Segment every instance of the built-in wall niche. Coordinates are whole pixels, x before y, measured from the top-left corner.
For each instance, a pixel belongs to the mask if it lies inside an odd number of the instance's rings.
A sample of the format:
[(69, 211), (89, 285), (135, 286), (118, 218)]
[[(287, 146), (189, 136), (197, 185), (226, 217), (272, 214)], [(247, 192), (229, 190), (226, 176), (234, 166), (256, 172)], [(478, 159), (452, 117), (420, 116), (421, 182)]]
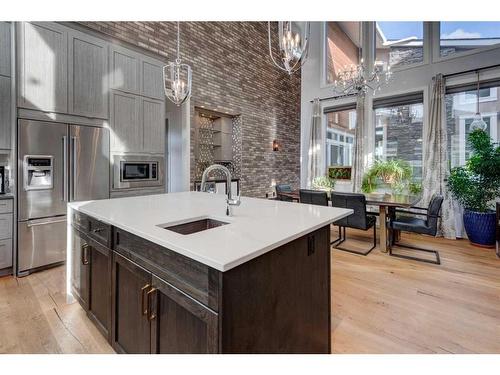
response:
[[(195, 108), (195, 162), (196, 166), (195, 179), (201, 179), (204, 170), (210, 165), (215, 163), (224, 165), (230, 170), (234, 178), (239, 178), (241, 169), (241, 116), (237, 115), (232, 115), (206, 110), (202, 108)], [(213, 177), (224, 177), (214, 174)]]

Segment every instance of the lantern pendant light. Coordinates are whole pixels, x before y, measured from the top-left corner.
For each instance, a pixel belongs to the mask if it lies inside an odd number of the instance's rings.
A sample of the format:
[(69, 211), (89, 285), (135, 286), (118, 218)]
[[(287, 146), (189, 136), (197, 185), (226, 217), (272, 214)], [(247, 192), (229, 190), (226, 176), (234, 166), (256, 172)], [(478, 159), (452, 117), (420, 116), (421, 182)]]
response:
[(177, 21), (177, 57), (175, 62), (170, 62), (165, 66), (163, 68), (163, 75), (165, 95), (171, 101), (178, 106), (184, 103), (191, 95), (192, 74), (191, 67), (187, 64), (181, 63), (180, 54), (180, 23)]
[(308, 44), (310, 29), (309, 22), (296, 22), (288, 21), (284, 22), (280, 21), (278, 24), (278, 38), (277, 54), (273, 52), (271, 30), (271, 22), (268, 22), (268, 44), (270, 57), (275, 66), (291, 75), (300, 68), (306, 60), (308, 51)]
[(477, 71), (477, 92), (476, 94), (477, 98), (477, 102), (476, 113), (472, 122), (470, 125), (470, 130), (472, 131), (478, 129), (485, 131), (487, 127), (486, 123), (483, 119), (480, 113), (479, 108), (480, 97), (479, 96), (480, 92), (480, 88), (479, 71)]

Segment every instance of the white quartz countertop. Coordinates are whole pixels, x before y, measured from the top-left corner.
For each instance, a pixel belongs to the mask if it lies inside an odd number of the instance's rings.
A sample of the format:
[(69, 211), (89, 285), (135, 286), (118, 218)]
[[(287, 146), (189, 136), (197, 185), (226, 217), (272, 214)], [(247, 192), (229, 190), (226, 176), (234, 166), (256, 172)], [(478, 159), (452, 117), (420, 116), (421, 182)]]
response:
[[(229, 217), (225, 215), (226, 207), (224, 195), (195, 192), (181, 192), (164, 194), (69, 203), (70, 207), (90, 216), (134, 234), (220, 271), (226, 271), (313, 231), (351, 214), (352, 210), (262, 199), (242, 197), (240, 206), (233, 208), (233, 215)], [(222, 226), (187, 235), (183, 235), (159, 227), (178, 224), (206, 217), (230, 223)]]

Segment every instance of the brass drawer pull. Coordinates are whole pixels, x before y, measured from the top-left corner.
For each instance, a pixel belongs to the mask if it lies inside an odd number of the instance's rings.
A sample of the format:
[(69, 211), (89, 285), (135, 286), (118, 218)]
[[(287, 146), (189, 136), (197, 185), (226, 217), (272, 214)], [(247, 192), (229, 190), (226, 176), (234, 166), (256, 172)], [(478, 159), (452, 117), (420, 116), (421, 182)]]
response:
[(148, 307), (147, 307), (145, 299), (146, 299), (146, 295), (145, 292), (152, 286), (148, 283), (141, 288), (141, 307), (142, 315), (145, 316), (148, 314)]
[(147, 301), (149, 313), (148, 316), (148, 320), (151, 321), (155, 319), (156, 317), (156, 313), (154, 309), (153, 311), (152, 304), (152, 297), (157, 295), (156, 294), (157, 288), (155, 288), (153, 287), (147, 294)]
[(81, 261), (83, 265), (88, 265), (89, 263), (88, 255), (88, 251), (89, 245), (86, 243), (81, 246)]

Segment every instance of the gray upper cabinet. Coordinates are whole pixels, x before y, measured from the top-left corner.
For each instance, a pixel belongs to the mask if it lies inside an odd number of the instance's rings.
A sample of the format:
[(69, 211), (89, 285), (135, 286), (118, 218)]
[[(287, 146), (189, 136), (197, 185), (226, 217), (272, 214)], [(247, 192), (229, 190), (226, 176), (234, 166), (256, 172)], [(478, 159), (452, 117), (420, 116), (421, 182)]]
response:
[(143, 59), (141, 63), (141, 87), (142, 85), (141, 94), (144, 96), (159, 99), (164, 99), (165, 95), (164, 93), (163, 78), (163, 65), (157, 61), (150, 59)]
[(0, 22), (0, 75), (7, 76), (11, 76), (11, 24), (7, 22)]
[(165, 118), (164, 103), (165, 102), (146, 98), (142, 98), (142, 114), (144, 133), (143, 151), (153, 153), (164, 153), (165, 122)]
[(44, 22), (38, 23), (30, 23), (24, 22), (19, 24), (18, 41), (19, 47), (18, 54), (19, 68), (18, 103), (19, 107), (34, 109), (45, 111), (68, 113), (68, 68), (67, 63), (68, 29), (55, 23)]
[(112, 131), (111, 150), (121, 152), (141, 152), (143, 149), (143, 128), (140, 115), (141, 107), (140, 98), (135, 95), (114, 91), (111, 95), (111, 123)]
[(11, 78), (2, 76), (0, 76), (0, 149), (11, 149), (11, 131), (12, 125), (11, 108), (12, 104), (11, 95)]
[(69, 113), (71, 114), (105, 119), (109, 117), (108, 108), (108, 96), (109, 92), (108, 77), (108, 47), (106, 42), (79, 32), (70, 31), (69, 36), (68, 62), (69, 66)]
[(134, 52), (118, 46), (111, 46), (110, 51), (111, 77), (111, 88), (131, 93), (140, 94), (140, 58), (138, 54)]

